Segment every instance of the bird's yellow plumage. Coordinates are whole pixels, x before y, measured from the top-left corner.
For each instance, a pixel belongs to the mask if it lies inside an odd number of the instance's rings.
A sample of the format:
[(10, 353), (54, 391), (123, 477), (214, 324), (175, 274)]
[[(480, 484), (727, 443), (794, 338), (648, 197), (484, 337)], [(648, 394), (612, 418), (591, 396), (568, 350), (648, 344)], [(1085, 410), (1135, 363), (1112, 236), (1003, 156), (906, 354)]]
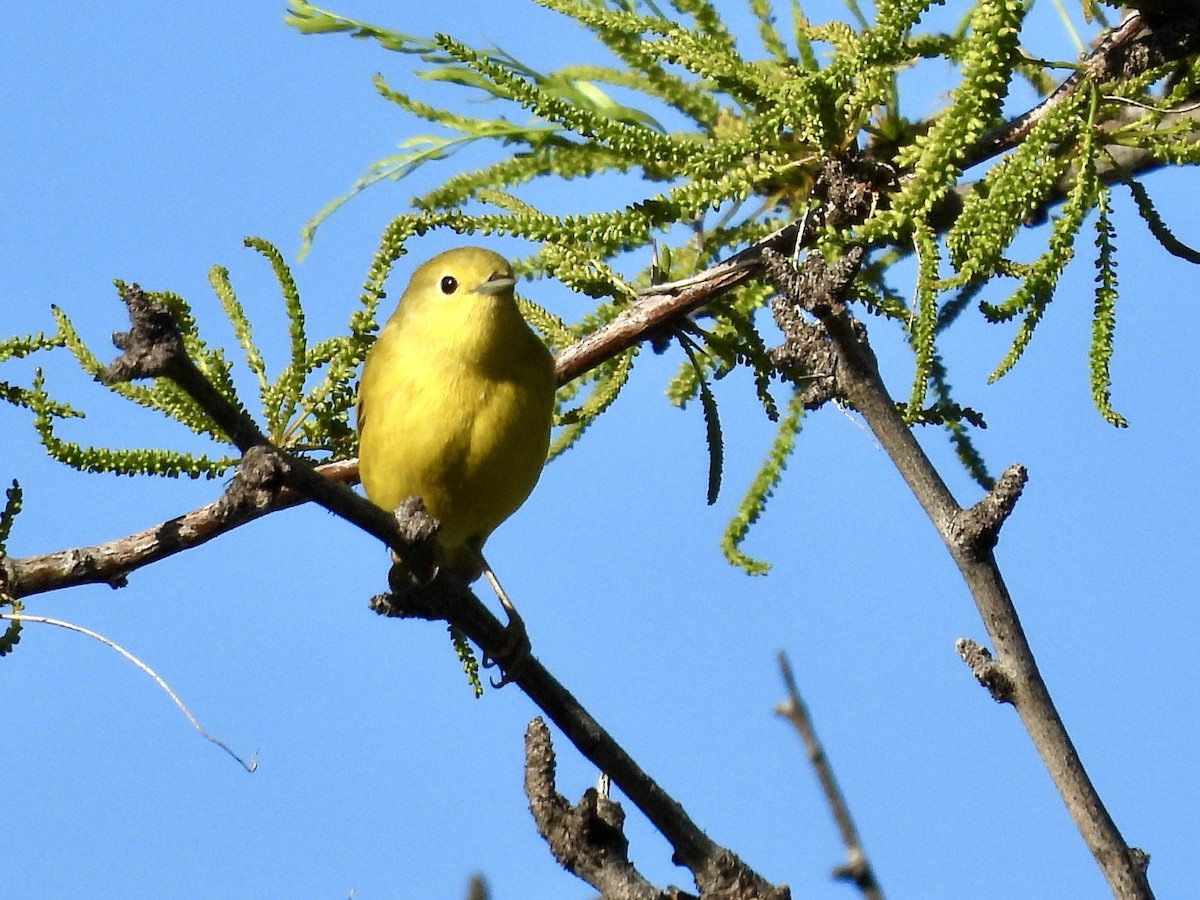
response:
[(514, 280), (509, 262), (494, 252), (472, 246), (442, 253), (417, 268), (396, 309), (367, 355), (359, 389), (358, 416), (360, 476), (369, 500), (390, 511), (411, 495), (421, 496), (429, 513), (442, 524), (437, 538), (442, 552), (441, 566), (473, 581), (484, 565), (480, 549), (491, 532), (523, 503), (540, 477), (548, 448), (556, 383), (552, 355), (520, 315), (513, 293)]

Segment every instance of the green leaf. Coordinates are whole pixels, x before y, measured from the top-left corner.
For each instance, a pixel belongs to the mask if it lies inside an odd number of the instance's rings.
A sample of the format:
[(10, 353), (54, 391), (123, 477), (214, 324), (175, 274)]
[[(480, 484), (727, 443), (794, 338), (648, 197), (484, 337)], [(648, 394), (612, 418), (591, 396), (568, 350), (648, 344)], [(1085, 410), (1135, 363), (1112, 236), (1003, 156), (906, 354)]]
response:
[(770, 564), (752, 558), (742, 551), (741, 547), (751, 528), (762, 515), (775, 489), (781, 481), (803, 420), (804, 410), (801, 391), (794, 391), (779, 425), (773, 442), (766, 457), (742, 499), (734, 516), (726, 527), (721, 543), (722, 550), (728, 561), (752, 575), (764, 575), (770, 570)]
[(0, 560), (6, 555), (6, 546), (14, 520), (21, 510), (22, 506), (23, 494), (18, 481), (14, 479), (11, 486), (5, 492), (6, 501), (3, 509), (0, 513)]
[(1089, 350), (1090, 384), (1095, 405), (1104, 419), (1115, 427), (1128, 427), (1128, 421), (1111, 407), (1111, 364), (1115, 326), (1115, 309), (1117, 297), (1117, 282), (1114, 238), (1115, 231), (1109, 216), (1108, 191), (1105, 187), (1099, 195), (1095, 243), (1098, 251), (1095, 299), (1091, 343)]
[(1178, 239), (1162, 219), (1154, 205), (1145, 186), (1131, 178), (1125, 178), (1124, 182), (1133, 196), (1139, 212), (1152, 234), (1169, 253), (1190, 263), (1200, 264), (1200, 251), (1195, 250)]
[[(0, 657), (3, 657), (11, 653), (19, 642), (23, 623), (17, 620), (9, 621), (8, 626), (2, 635), (0, 633)], [(15, 601), (12, 601), (13, 612), (19, 612), (23, 607)]]
[(697, 383), (706, 429), (706, 440), (709, 453), (709, 465), (706, 498), (708, 505), (713, 505), (718, 498), (721, 486), (724, 451), (724, 444), (716, 401), (695, 353), (693, 340), (681, 332), (676, 335), (698, 377)]

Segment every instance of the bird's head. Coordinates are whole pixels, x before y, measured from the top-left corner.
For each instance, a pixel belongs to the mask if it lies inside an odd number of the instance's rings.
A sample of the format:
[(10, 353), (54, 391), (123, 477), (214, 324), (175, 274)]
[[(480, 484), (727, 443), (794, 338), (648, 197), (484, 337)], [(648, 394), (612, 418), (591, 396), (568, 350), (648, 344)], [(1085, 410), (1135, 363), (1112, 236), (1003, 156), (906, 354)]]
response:
[(505, 258), (492, 251), (477, 247), (465, 247), (443, 252), (417, 268), (401, 302), (440, 304), (456, 300), (468, 303), (490, 297), (512, 299), (515, 280), (511, 266)]

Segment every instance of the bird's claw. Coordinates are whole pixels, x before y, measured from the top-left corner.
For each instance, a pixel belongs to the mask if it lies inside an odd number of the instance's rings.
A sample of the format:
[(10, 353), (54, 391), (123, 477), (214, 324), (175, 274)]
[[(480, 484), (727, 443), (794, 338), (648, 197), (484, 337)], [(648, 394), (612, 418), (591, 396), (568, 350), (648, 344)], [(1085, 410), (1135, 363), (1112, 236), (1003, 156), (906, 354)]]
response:
[(481, 663), (484, 668), (500, 668), (500, 679), (489, 679), (494, 689), (500, 688), (519, 679), (527, 668), (531, 655), (531, 643), (523, 621), (514, 608), (509, 611), (509, 621), (504, 630), (504, 640), (494, 655), (484, 652)]

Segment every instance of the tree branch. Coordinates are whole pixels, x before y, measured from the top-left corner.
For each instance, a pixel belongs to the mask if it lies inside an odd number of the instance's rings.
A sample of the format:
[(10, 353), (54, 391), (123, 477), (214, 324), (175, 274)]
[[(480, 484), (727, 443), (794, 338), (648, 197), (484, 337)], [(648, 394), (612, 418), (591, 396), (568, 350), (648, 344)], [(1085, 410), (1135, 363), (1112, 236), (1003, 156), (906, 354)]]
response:
[(776, 707), (775, 712), (792, 724), (805, 746), (808, 759), (814, 770), (847, 852), (847, 861), (833, 870), (833, 878), (853, 882), (866, 900), (883, 900), (883, 893), (866, 855), (844, 797), (838, 785), (829, 762), (801, 696), (787, 655), (782, 651), (777, 655), (788, 698)]
[(579, 803), (572, 807), (557, 790), (555, 782), (556, 762), (549, 730), (542, 719), (536, 718), (527, 726), (525, 738), (525, 790), (538, 831), (547, 842), (555, 858), (562, 866), (594, 887), (605, 900), (686, 900), (691, 895), (682, 895), (677, 890), (661, 891), (639, 873), (628, 858), (628, 840), (623, 831), (625, 815), (619, 804), (592, 788), (588, 789)]
[(1193, 3), (1189, 13), (1158, 18), (1149, 32), (1145, 14), (1133, 11), (1116, 27), (1103, 35), (1096, 47), (1079, 65), (1078, 69), (1037, 106), (984, 135), (960, 164), (964, 170), (985, 161), (1021, 143), (1031, 130), (1057, 106), (1072, 96), (1088, 81), (1098, 84), (1115, 80), (1133, 78), (1166, 62), (1186, 57), (1200, 49), (1200, 29), (1197, 22), (1197, 12)]
[[(786, 887), (773, 887), (728, 850), (713, 842), (689, 817), (681, 805), (665, 792), (532, 654), (508, 676), (565, 734), (580, 753), (610, 778), (672, 845), (674, 862), (691, 870), (702, 897), (711, 894), (735, 900), (785, 900), (790, 895)], [(506, 641), (505, 626), (463, 585), (442, 576), (428, 586), (377, 596), (370, 603), (375, 611), (387, 616), (446, 620), (493, 657)]]
[[(383, 541), (403, 558), (422, 552), (421, 542), (432, 535), (420, 505), (401, 507), (396, 518), (341, 484), (325, 478), (304, 461), (270, 444), (249, 415), (215, 389), (187, 356), (169, 311), (131, 284), (124, 296), (133, 327), (113, 339), (125, 353), (106, 370), (106, 379), (170, 377), (220, 425), (244, 454), (238, 473), (223, 499), (223, 509), (241, 515), (269, 504), (271, 495), (287, 486)], [(787, 900), (788, 889), (774, 887), (727, 850), (714, 843), (690, 820), (680, 805), (665, 793), (534, 658), (507, 676), (556, 722), (585, 756), (607, 773), (673, 845), (676, 862), (691, 869), (702, 894), (715, 894), (737, 900)], [(470, 638), (492, 659), (502, 658), (508, 632), (463, 583), (445, 575), (427, 585), (405, 586), (398, 593), (376, 597), (371, 606), (385, 615), (444, 619)], [(407, 528), (405, 520), (418, 519), (415, 528)]]
[[(191, 511), (138, 532), (105, 543), (21, 558), (0, 558), (0, 574), (15, 599), (86, 584), (108, 584), (115, 588), (125, 586), (129, 573), (183, 551), (196, 547), (265, 515), (308, 502), (307, 497), (286, 488), (253, 503), (231, 504), (223, 497)], [(357, 462), (350, 460), (318, 466), (313, 470), (326, 479), (346, 483), (357, 481)]]
[(556, 354), (556, 369), (559, 385), (565, 384), (644, 340), (650, 335), (694, 312), (720, 294), (746, 282), (760, 271), (760, 260), (763, 250), (767, 248), (790, 251), (804, 244), (809, 231), (803, 231), (803, 221), (792, 223), (736, 254), (690, 277), (673, 282), (656, 285), (639, 291), (637, 301), (603, 326)]
[[(1152, 898), (1146, 875), (1147, 854), (1126, 844), (1086, 773), (1077, 752), (1050, 697), (991, 548), (1001, 523), (1012, 509), (1025, 478), (1024, 469), (1012, 466), (985, 500), (972, 510), (962, 510), (900, 415), (883, 382), (863, 327), (847, 314), (844, 303), (827, 299), (845, 286), (845, 272), (813, 255), (805, 261), (805, 272), (797, 272), (788, 258), (768, 250), (763, 257), (766, 273), (780, 292), (773, 304), (781, 330), (794, 320), (794, 307), (801, 307), (816, 317), (838, 354), (836, 393), (860, 412), (934, 525), (967, 584), (996, 653), (996, 664), (1011, 677), (1011, 689), (1005, 699), (1015, 707), (1076, 825), (1117, 898)], [(799, 290), (819, 277), (831, 272), (834, 282), (809, 296)], [(786, 335), (789, 340), (804, 340), (805, 336)]]
[[(1089, 82), (1095, 84), (1136, 77), (1157, 66), (1200, 52), (1200, 24), (1195, 3), (1189, 1), (1169, 15), (1149, 15), (1145, 12), (1132, 12), (1116, 27), (1102, 36), (1095, 49), (1079, 64), (1078, 70), (1033, 108), (984, 135), (958, 165), (964, 171), (1018, 146), (1036, 125)], [(1096, 176), (1107, 185), (1164, 166), (1164, 162), (1147, 148), (1104, 142), (1110, 159), (1098, 161)], [(930, 225), (938, 232), (948, 230), (957, 219), (967, 198), (978, 188), (975, 182), (958, 184), (948, 192), (930, 216)], [(1067, 171), (1030, 220), (1031, 225), (1039, 222), (1049, 209), (1065, 199), (1077, 172)], [(1157, 130), (1176, 129), (1181, 122), (1196, 122), (1200, 114), (1193, 103), (1162, 114)], [(1131, 106), (1099, 123), (1103, 133), (1112, 135), (1146, 112)]]

